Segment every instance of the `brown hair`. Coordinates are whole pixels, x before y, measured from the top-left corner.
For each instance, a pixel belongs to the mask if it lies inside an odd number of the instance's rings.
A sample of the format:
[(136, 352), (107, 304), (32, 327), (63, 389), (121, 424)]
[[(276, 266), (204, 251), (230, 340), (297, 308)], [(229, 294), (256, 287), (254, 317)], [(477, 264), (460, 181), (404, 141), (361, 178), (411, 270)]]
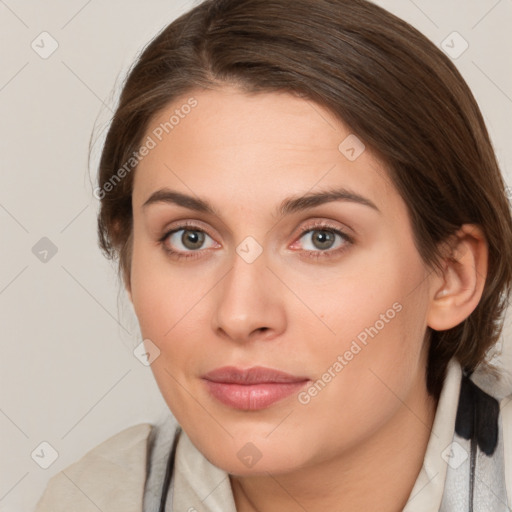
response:
[(119, 258), (119, 272), (129, 287), (132, 243), (132, 192), (134, 172), (125, 172), (115, 186), (105, 187), (139, 147), (150, 120), (172, 101), (197, 88), (211, 88), (233, 83), (249, 93), (281, 91), (299, 94), (328, 108), (357, 135), (388, 166), (390, 179), (407, 205), (418, 251), (425, 263), (432, 268), (439, 265), (441, 245), (465, 223), (477, 223), (485, 234), (489, 249), (488, 274), (480, 303), (466, 320), (445, 332), (429, 329), (430, 343), (427, 380), (428, 391), (438, 398), (449, 359), (455, 356), (468, 372), (484, 361), (487, 350), (497, 342), (501, 333), (512, 280), (512, 217), (503, 179), (479, 108), (465, 81), (447, 56), (413, 27), (381, 8), (363, 0), (206, 0), (170, 24), (144, 49), (128, 74), (104, 144), (100, 163), (98, 184), (101, 201), (98, 223), (99, 245), (110, 259)]

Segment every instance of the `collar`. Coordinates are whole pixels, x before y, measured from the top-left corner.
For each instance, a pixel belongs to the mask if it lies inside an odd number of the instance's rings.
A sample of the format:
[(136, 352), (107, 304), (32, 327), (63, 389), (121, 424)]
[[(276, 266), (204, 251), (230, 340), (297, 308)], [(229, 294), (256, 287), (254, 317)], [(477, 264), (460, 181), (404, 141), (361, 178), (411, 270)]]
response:
[(446, 478), (448, 464), (447, 462), (451, 444), (453, 439), (462, 375), (462, 370), (460, 364), (452, 359), (447, 368), (445, 379), (438, 403), (430, 437), (425, 454), (423, 465), (411, 492), (403, 512), (429, 512), (440, 509)]
[[(461, 365), (453, 359), (448, 365), (445, 379), (438, 403), (431, 433), (425, 454), (424, 462), (403, 512), (429, 512), (440, 509), (447, 470), (447, 451), (453, 439), (462, 373)], [(236, 512), (235, 504), (228, 473), (213, 465), (195, 446), (183, 431), (177, 446), (175, 473), (173, 480), (172, 502), (173, 510), (195, 510), (203, 512)]]
[(193, 444), (186, 433), (182, 430), (177, 447), (175, 473), (173, 480), (172, 505), (172, 510), (192, 510), (204, 512), (236, 512), (236, 510), (228, 473), (209, 462), (206, 458)]

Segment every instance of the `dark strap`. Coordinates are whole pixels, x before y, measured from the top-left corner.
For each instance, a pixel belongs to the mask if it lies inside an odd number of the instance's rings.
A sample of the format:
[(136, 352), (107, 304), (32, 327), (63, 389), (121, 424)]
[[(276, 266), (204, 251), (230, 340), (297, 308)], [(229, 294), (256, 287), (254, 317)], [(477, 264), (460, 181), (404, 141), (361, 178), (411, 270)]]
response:
[(488, 456), (492, 456), (496, 449), (498, 438), (499, 402), (480, 388), (469, 378), (470, 374), (464, 374), (462, 378), (455, 428), (455, 432), (464, 439), (470, 440), (471, 444), (470, 463), (469, 502), (469, 512), (473, 512), (474, 502), (474, 485), (477, 455), (477, 447)]
[(166, 472), (162, 489), (161, 498), (159, 507), (158, 512), (165, 512), (165, 507), (172, 476), (173, 472), (176, 453), (177, 444), (182, 430), (179, 425), (176, 429), (172, 446), (171, 450), (169, 454), (167, 463)]
[(474, 438), (482, 452), (489, 456), (493, 454), (496, 448), (498, 440), (498, 422), (500, 409), (499, 403), (495, 398), (488, 394), (471, 381), (468, 375), (463, 375), (462, 380), (458, 407), (456, 419), (455, 430), (458, 435), (468, 440)]

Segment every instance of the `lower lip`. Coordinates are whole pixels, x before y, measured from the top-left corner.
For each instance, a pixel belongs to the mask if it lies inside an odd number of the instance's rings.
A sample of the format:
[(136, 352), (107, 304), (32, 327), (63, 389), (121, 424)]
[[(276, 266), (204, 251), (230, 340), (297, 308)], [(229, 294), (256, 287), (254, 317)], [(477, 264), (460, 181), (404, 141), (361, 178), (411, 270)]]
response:
[(233, 408), (244, 410), (258, 410), (263, 409), (289, 396), (304, 387), (307, 381), (283, 383), (266, 383), (247, 385), (213, 382), (214, 381), (204, 380), (211, 394), (222, 403)]

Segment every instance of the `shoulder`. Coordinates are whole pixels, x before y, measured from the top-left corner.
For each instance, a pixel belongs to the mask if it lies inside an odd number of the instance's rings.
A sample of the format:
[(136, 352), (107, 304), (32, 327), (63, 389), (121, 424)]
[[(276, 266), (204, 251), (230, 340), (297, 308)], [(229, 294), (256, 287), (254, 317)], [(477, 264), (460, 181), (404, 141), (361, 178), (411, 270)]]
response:
[(153, 426), (148, 423), (142, 423), (125, 429), (93, 448), (77, 461), (55, 475), (50, 479), (45, 491), (37, 504), (35, 512), (51, 512), (67, 511), (84, 512), (101, 510), (105, 512), (140, 512), (145, 484), (148, 443)]

